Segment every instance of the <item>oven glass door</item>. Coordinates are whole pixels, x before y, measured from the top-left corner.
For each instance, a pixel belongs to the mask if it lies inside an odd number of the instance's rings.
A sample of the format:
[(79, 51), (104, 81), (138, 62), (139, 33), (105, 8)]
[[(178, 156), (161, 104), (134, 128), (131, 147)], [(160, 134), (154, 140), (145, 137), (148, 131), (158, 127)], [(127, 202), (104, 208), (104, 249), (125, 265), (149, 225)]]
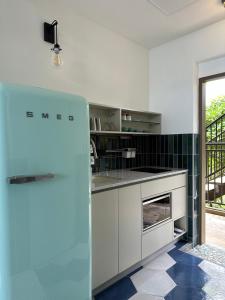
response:
[(158, 224), (171, 218), (171, 194), (168, 194), (164, 195), (160, 195), (160, 196), (145, 200), (142, 202), (143, 208), (143, 231), (145, 231), (150, 228)]

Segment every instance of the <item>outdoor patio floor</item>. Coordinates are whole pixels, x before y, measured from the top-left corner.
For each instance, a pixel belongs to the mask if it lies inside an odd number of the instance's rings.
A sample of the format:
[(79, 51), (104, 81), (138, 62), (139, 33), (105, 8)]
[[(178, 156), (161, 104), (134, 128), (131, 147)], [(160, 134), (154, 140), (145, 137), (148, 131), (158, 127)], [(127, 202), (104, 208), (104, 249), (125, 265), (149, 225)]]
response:
[(206, 244), (213, 245), (224, 248), (225, 250), (225, 217), (216, 215), (214, 214), (206, 213)]

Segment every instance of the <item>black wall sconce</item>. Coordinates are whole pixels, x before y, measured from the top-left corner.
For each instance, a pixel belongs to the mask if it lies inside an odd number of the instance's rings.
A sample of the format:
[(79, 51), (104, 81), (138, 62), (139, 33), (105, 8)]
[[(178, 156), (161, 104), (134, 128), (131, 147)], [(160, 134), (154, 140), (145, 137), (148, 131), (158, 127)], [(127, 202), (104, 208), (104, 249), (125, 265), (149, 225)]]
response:
[(62, 65), (62, 61), (60, 53), (62, 50), (58, 42), (58, 32), (57, 28), (58, 24), (57, 20), (54, 20), (51, 24), (44, 22), (44, 41), (53, 44), (53, 48), (51, 48), (51, 50), (53, 53), (53, 64), (57, 66)]
[(225, 0), (222, 0), (222, 4), (224, 5), (225, 8)]

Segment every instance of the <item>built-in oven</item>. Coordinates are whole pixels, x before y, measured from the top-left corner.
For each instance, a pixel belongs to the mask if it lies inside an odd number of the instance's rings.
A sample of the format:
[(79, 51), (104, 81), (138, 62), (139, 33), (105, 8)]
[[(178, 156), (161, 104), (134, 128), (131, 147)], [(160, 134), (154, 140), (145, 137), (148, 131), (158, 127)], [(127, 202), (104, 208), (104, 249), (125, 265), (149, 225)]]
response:
[(166, 193), (168, 194), (164, 194), (146, 199), (142, 201), (143, 213), (143, 231), (145, 231), (154, 226), (167, 220), (171, 218), (171, 193)]

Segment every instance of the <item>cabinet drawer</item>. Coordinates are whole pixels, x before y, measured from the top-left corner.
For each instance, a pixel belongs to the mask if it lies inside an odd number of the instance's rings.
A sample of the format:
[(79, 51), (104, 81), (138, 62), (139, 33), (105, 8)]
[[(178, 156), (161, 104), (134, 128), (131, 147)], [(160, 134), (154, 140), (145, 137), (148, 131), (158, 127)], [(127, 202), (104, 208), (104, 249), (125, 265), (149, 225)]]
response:
[(186, 187), (182, 187), (172, 191), (172, 218), (175, 219), (185, 216), (186, 216), (186, 207), (187, 203), (186, 198), (187, 200), (187, 194)]
[(184, 186), (186, 186), (186, 174), (181, 174), (183, 175), (171, 176), (166, 178), (158, 179), (144, 183), (141, 184), (141, 197), (144, 198), (157, 194), (161, 193)]
[(142, 241), (142, 259), (146, 258), (147, 257), (166, 245), (173, 241), (173, 222), (171, 221), (154, 229), (147, 233), (143, 234)]

